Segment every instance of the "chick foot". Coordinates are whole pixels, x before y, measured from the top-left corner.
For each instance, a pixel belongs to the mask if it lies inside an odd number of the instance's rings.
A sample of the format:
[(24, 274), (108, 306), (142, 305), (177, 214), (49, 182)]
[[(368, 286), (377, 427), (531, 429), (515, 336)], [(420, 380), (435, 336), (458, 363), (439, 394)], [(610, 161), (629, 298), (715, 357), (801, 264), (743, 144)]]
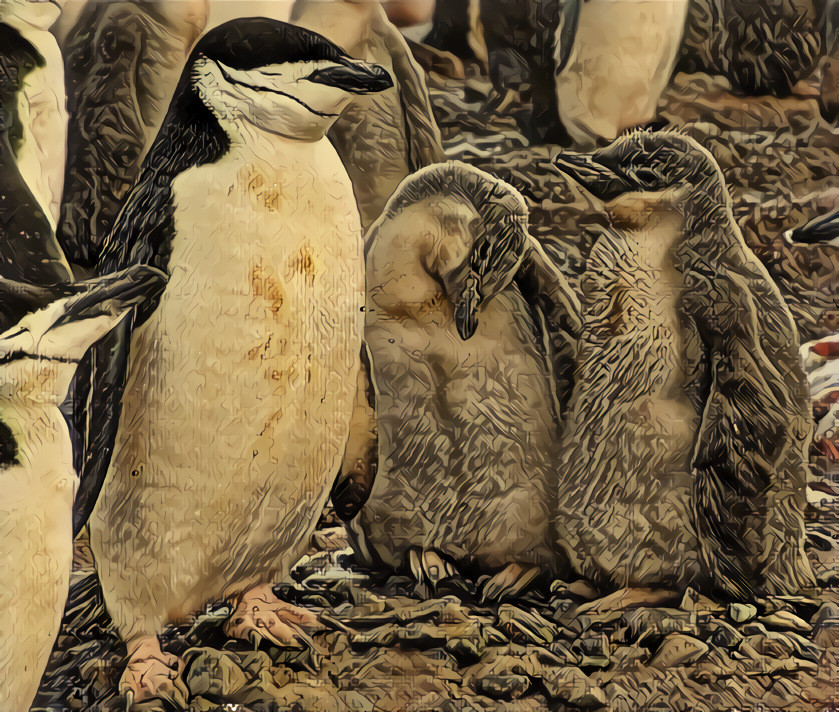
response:
[(316, 652), (320, 652), (311, 637), (312, 633), (322, 627), (316, 615), (309, 611), (280, 600), (274, 593), (271, 584), (261, 584), (245, 591), (239, 598), (236, 608), (224, 627), (224, 632), (230, 637), (247, 640), (257, 648), (263, 639), (279, 647), (287, 647), (299, 649), (308, 647)]
[(183, 661), (174, 655), (163, 652), (157, 636), (143, 636), (129, 643), (129, 656), (127, 665), (119, 681), (118, 690), (124, 696), (126, 703), (125, 710), (130, 710), (133, 704), (155, 698), (169, 702), (177, 708), (186, 708), (189, 694), (181, 675), (184, 665)]

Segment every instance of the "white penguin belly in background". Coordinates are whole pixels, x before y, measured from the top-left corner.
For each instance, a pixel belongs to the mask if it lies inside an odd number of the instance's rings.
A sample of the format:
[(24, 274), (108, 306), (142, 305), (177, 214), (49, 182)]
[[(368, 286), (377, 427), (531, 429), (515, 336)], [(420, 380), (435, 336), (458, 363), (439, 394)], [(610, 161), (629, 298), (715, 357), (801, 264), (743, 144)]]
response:
[(580, 147), (591, 147), (600, 140), (611, 141), (625, 129), (649, 122), (654, 118), (659, 97), (667, 85), (675, 64), (688, 8), (688, 0), (587, 0), (581, 8), (578, 28), (571, 55), (565, 68), (556, 79), (559, 116), (571, 137)]
[[(108, 609), (123, 636), (157, 633), (166, 622), (194, 611), (210, 599), (237, 592), (251, 584), (285, 574), (304, 551), (326, 499), (343, 451), (352, 407), (362, 328), (363, 280), (360, 228), (349, 181), (331, 145), (324, 139), (314, 144), (284, 141), (278, 153), (257, 158), (232, 152), (216, 164), (183, 173), (174, 183), (176, 237), (172, 245), (171, 280), (156, 312), (134, 335), (131, 368), (113, 465), (94, 522), (94, 549), (108, 587)], [(144, 566), (131, 565), (143, 556)]]

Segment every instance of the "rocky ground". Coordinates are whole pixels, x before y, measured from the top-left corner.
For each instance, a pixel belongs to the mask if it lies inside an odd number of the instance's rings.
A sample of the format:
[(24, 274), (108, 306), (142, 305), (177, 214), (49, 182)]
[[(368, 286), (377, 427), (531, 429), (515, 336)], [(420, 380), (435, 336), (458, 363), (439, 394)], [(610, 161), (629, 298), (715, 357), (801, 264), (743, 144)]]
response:
[[(421, 600), (408, 578), (377, 576), (356, 568), (341, 527), (329, 516), (316, 534), (311, 552), (277, 590), (281, 597), (319, 613), (323, 629), (313, 637), (315, 647), (298, 650), (248, 646), (225, 638), (221, 628), (231, 609), (221, 602), (186, 624), (166, 631), (165, 648), (186, 659), (185, 680), (190, 693), (189, 711), (266, 711), (472, 712), (582, 709), (639, 710), (836, 710), (839, 702), (839, 516), (830, 506), (808, 512), (809, 551), (822, 588), (808, 596), (762, 599), (743, 604), (720, 605), (692, 591), (674, 598), (662, 593), (653, 603), (591, 603), (598, 596), (583, 582), (555, 582), (521, 600), (488, 607), (476, 603), (474, 583), (446, 579), (428, 600)], [(785, 100), (735, 98), (723, 83), (701, 75), (678, 75), (661, 103), (661, 117), (700, 140), (721, 162), (735, 202), (735, 214), (747, 240), (782, 286), (806, 339), (838, 330), (839, 249), (791, 247), (781, 240), (782, 231), (839, 205), (839, 131), (819, 119), (816, 97), (804, 95)], [(513, 182), (531, 202), (533, 233), (542, 239), (573, 282), (580, 274), (587, 245), (603, 222), (599, 204), (551, 167), (557, 147), (527, 148), (509, 113), (520, 109), (511, 97), (495, 97), (485, 79), (469, 68), (460, 79), (433, 72), (430, 85), (449, 156), (470, 161)], [(104, 613), (86, 548), (80, 541), (64, 626), (36, 705), (37, 710), (123, 710), (115, 689), (125, 654)], [(820, 455), (815, 463), (830, 476), (836, 467)], [(134, 709), (163, 710), (162, 703), (151, 702)]]

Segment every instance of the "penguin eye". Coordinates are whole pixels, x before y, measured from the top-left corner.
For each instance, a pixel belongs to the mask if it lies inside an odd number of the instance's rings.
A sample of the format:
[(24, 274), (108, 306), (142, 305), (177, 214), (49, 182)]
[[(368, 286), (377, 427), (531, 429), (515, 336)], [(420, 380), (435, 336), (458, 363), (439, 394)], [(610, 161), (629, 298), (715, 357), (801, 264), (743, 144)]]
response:
[(0, 422), (0, 467), (7, 467), (18, 464), (17, 455), (18, 454), (17, 445), (12, 432), (8, 426), (4, 423)]

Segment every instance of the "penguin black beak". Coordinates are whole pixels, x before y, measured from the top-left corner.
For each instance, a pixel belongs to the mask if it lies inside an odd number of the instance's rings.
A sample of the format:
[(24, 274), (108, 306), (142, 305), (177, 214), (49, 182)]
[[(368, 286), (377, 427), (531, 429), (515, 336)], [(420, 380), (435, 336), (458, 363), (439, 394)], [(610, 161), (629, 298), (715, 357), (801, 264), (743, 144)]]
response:
[(465, 285), (455, 299), (455, 326), (462, 340), (466, 341), (474, 335), (478, 326), (478, 308), (483, 300), (478, 288), (478, 281), (473, 273), (467, 277)]
[(358, 94), (376, 93), (391, 88), (393, 84), (393, 80), (387, 71), (381, 66), (346, 57), (340, 59), (341, 63), (315, 71), (307, 77), (309, 81), (339, 88), (349, 93)]
[(596, 197), (604, 201), (609, 201), (626, 192), (637, 188), (623, 172), (608, 165), (603, 161), (598, 159), (597, 154), (591, 155), (581, 154), (568, 151), (563, 151), (554, 159), (554, 163), (560, 171), (570, 176)]

